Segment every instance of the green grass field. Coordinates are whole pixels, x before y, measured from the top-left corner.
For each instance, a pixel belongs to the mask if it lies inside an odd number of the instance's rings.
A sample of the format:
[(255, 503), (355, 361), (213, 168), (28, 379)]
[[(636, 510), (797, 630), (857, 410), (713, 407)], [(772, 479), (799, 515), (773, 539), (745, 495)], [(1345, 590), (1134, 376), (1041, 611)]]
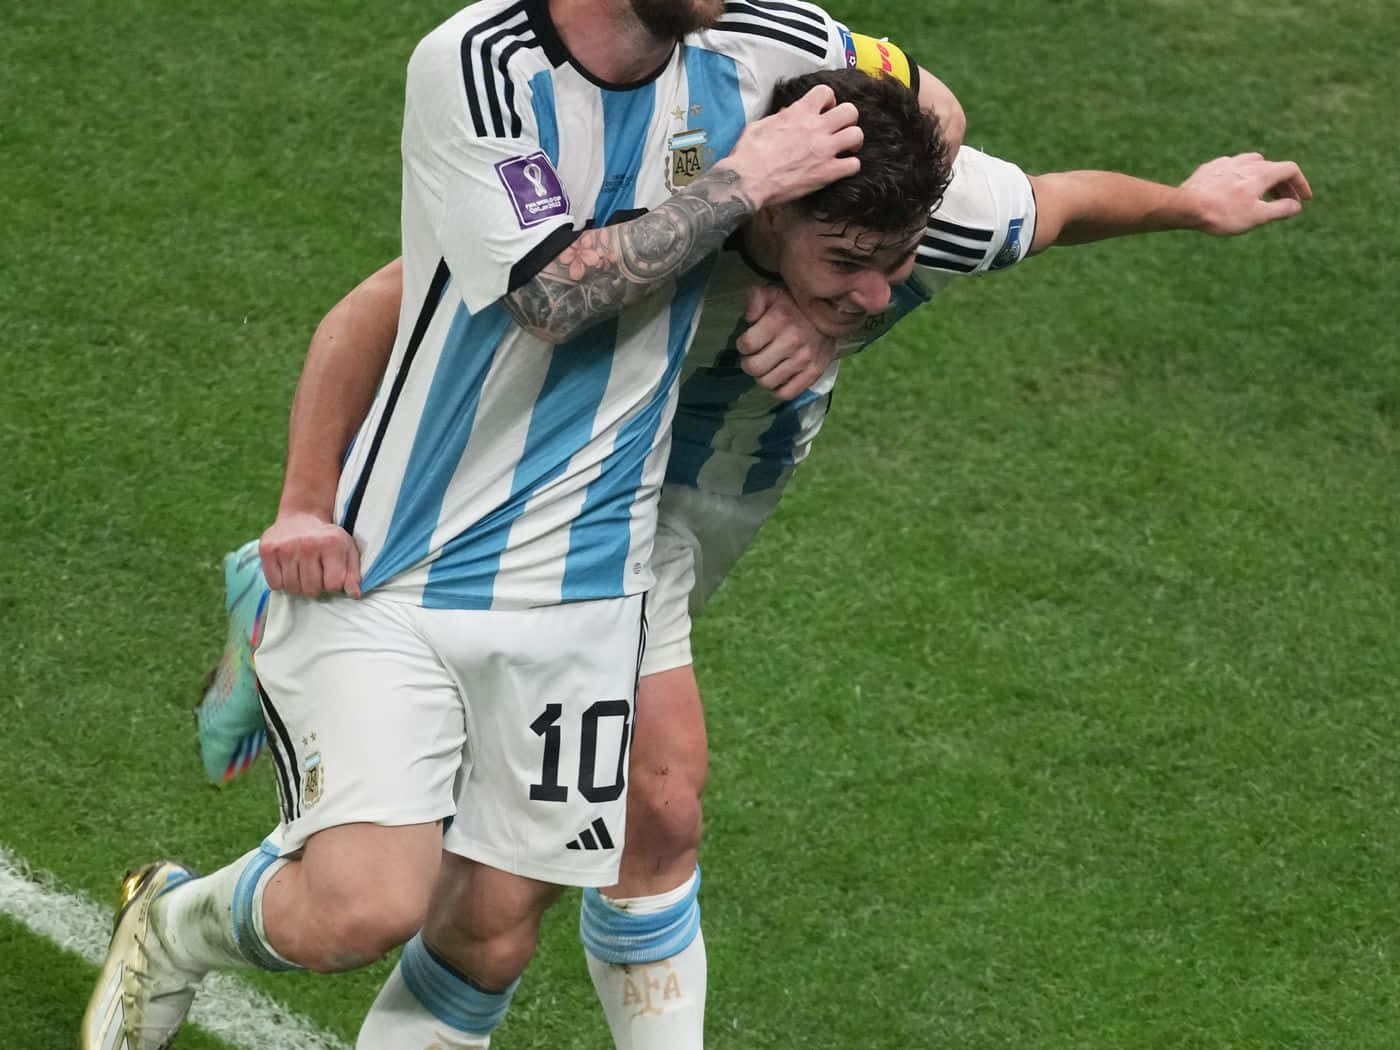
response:
[[(1111, 166), (1175, 182), (1218, 153), (1256, 149), (1302, 163), (1318, 196), (1301, 220), (1228, 242), (1183, 233), (1051, 253), (1016, 272), (957, 288), (848, 369), (831, 422), (777, 517), (696, 631), (713, 748), (703, 900), (711, 963), (709, 1045), (736, 1048), (1394, 1048), (1400, 1040), (1400, 778), (1400, 376), (1393, 202), (1400, 198), (1400, 18), (1381, 0), (1330, 3), (831, 0), (833, 14), (898, 41), (955, 87), (969, 112), (969, 141), (1035, 170)], [(397, 253), (401, 73), (413, 43), (453, 8), (400, 2), (375, 5), (60, 1), (13, 10), (0, 80), (3, 97), (0, 407), (0, 623), (10, 641), (0, 701), (0, 845), (77, 892), (106, 901), (128, 863), (171, 853), (208, 870), (249, 847), (276, 819), (268, 768), (221, 794), (202, 785), (188, 710), (222, 639), (219, 556), (263, 527), (275, 509), (289, 399), (314, 322), (358, 278)], [(28, 1050), (71, 1047), (94, 970), (12, 922), (0, 919), (0, 1045)], [(497, 1045), (504, 1050), (608, 1046), (576, 940), (574, 897), (558, 908)], [(385, 969), (346, 976), (253, 979), (283, 1002), (350, 1041)], [(191, 1029), (180, 1047), (217, 1045)]]

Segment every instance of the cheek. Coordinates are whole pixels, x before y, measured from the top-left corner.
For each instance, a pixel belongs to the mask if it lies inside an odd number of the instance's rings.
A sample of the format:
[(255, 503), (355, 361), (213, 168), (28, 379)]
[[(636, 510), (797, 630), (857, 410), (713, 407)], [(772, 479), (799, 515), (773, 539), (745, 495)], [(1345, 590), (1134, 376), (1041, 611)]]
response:
[(799, 293), (814, 298), (836, 298), (844, 293), (849, 282), (845, 276), (831, 271), (825, 267), (809, 266), (798, 270)]

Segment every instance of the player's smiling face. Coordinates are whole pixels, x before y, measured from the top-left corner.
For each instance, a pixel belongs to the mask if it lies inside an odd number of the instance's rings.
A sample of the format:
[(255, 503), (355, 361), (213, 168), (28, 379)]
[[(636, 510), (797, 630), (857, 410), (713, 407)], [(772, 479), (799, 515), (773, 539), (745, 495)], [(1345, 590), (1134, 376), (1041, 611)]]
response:
[(847, 225), (840, 226), (805, 218), (791, 212), (777, 224), (775, 250), (777, 269), (800, 311), (824, 334), (839, 337), (855, 332), (870, 316), (882, 313), (889, 304), (893, 288), (911, 277), (914, 265), (914, 254), (923, 230), (905, 234), (889, 234)]
[(718, 22), (723, 12), (724, 0), (630, 0), (630, 5), (635, 16), (651, 34), (661, 39), (680, 39), (690, 33), (709, 28)]

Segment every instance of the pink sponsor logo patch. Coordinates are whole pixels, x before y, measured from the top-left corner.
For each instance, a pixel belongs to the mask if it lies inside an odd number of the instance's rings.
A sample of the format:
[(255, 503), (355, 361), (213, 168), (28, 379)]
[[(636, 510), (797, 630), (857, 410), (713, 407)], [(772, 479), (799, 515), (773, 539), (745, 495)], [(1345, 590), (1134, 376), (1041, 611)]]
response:
[(545, 154), (541, 150), (529, 155), (500, 162), (494, 166), (511, 201), (521, 227), (526, 228), (569, 212), (570, 204), (561, 182)]

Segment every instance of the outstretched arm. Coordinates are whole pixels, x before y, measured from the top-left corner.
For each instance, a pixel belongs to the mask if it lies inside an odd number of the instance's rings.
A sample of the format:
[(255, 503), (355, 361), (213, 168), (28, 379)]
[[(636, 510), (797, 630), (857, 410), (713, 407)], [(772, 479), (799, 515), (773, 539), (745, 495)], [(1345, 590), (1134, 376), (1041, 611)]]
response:
[(1122, 235), (1181, 229), (1196, 230), (1218, 236), (1240, 234), (1270, 222), (1295, 217), (1312, 194), (1310, 186), (1295, 162), (1271, 161), (1256, 153), (1218, 158), (1200, 166), (1186, 181), (1174, 187), (1112, 172), (1096, 171), (1060, 172), (1030, 177), (1036, 200), (1036, 231), (1029, 251), (1033, 254), (1056, 244), (1079, 244)]
[(341, 590), (358, 598), (360, 579), (358, 552), (352, 537), (333, 523), (335, 498), (342, 457), (371, 403), (394, 346), (402, 288), (402, 261), (395, 260), (366, 279), (334, 306), (315, 330), (292, 404), (286, 472), (276, 520), (261, 537), (260, 554), (270, 588), (308, 596)]

